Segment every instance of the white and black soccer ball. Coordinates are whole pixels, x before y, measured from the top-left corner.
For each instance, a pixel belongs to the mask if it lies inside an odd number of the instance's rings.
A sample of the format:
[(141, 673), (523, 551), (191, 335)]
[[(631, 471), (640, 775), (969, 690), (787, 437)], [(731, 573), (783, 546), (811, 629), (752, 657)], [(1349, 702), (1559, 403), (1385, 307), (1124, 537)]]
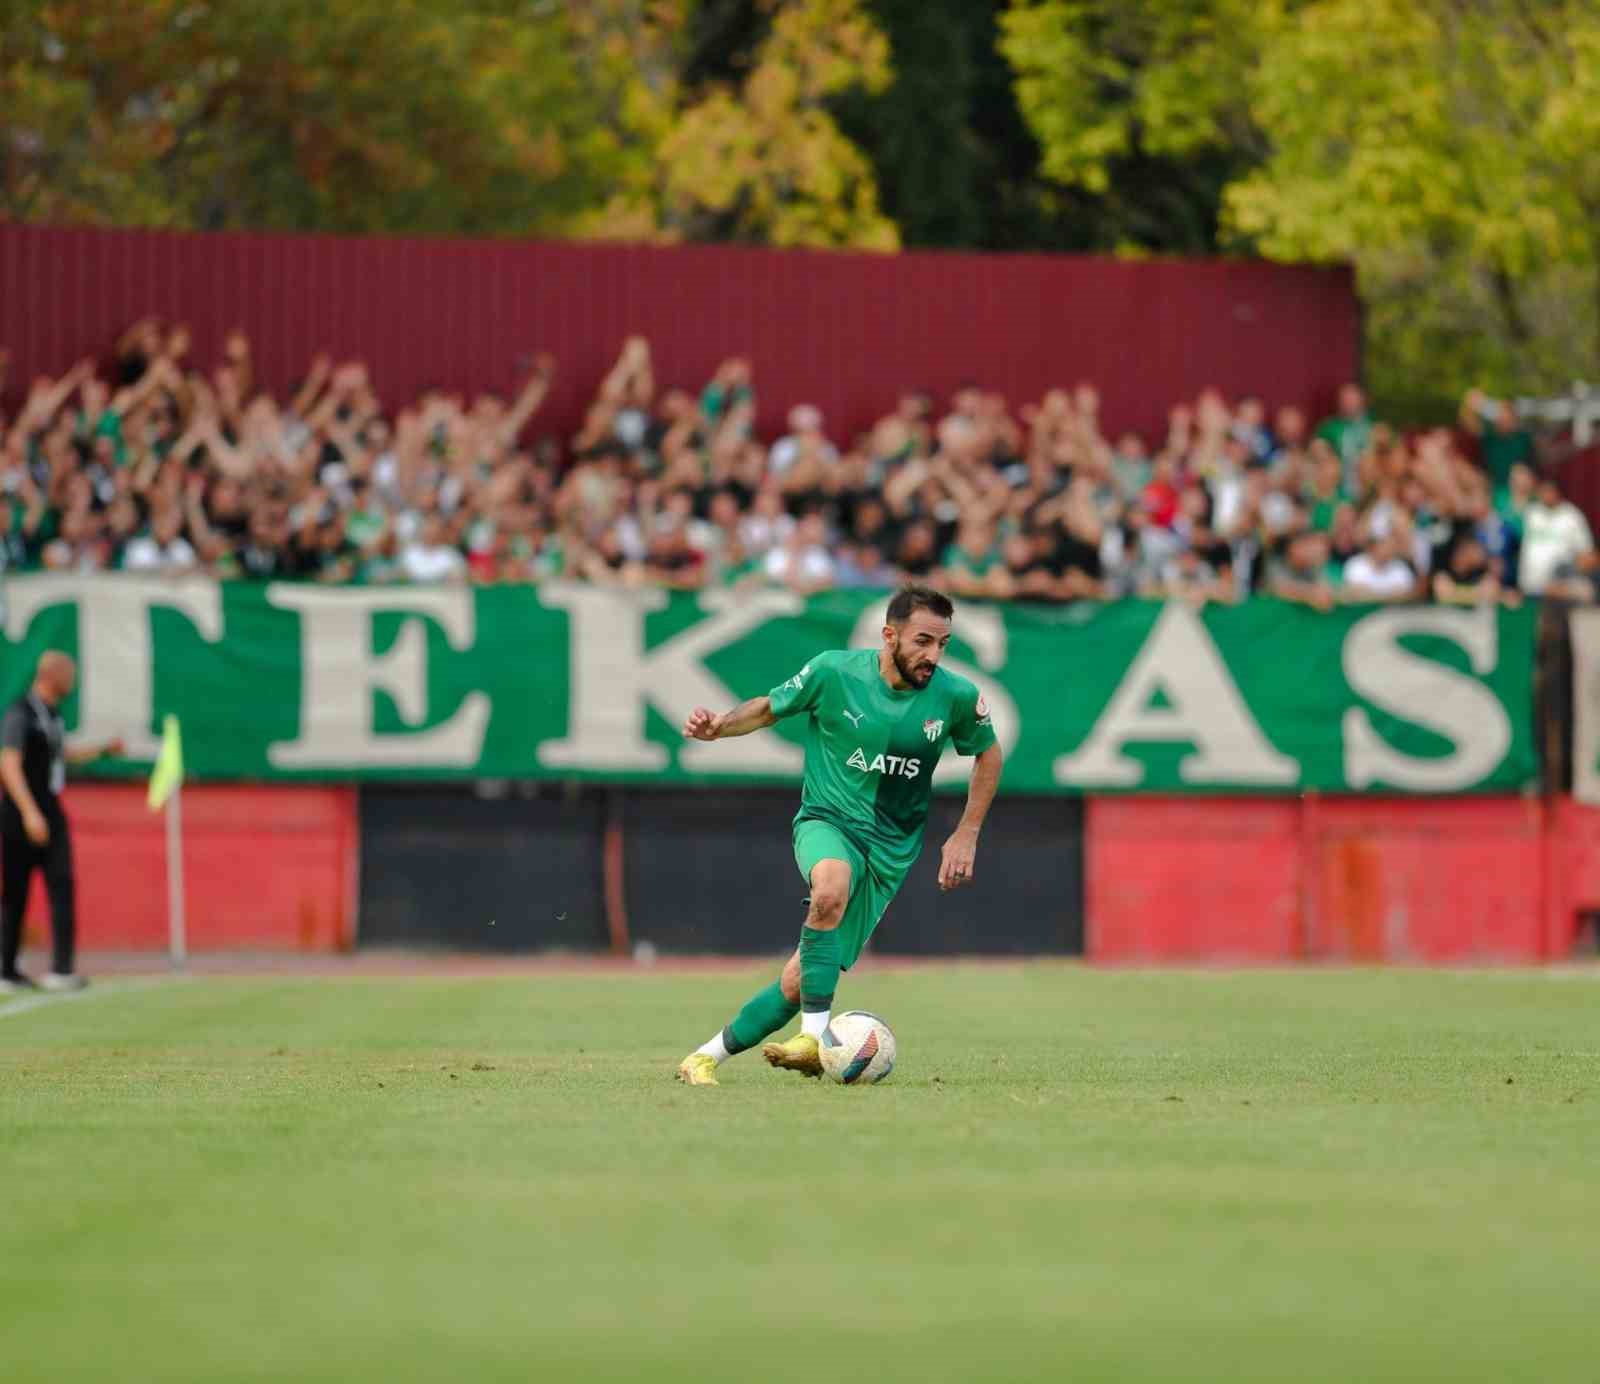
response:
[(872, 1084), (885, 1079), (893, 1069), (896, 1053), (896, 1040), (888, 1024), (878, 1016), (865, 1011), (849, 1011), (832, 1016), (820, 1039), (819, 1056), (823, 1072), (834, 1081), (843, 1084)]

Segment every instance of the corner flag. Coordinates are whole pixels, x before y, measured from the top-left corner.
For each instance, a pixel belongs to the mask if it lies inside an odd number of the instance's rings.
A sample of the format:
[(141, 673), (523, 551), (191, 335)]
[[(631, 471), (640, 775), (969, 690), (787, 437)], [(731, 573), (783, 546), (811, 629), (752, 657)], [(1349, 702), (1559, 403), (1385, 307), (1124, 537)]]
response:
[(169, 714), (164, 717), (163, 740), (149, 781), (147, 799), (150, 810), (157, 811), (163, 807), (171, 794), (182, 782), (184, 775), (179, 721), (175, 715)]

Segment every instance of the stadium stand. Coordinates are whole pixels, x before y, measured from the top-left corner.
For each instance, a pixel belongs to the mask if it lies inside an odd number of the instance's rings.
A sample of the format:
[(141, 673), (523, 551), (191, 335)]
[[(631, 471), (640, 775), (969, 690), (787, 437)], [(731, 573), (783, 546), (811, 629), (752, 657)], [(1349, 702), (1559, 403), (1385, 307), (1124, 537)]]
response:
[(728, 358), (698, 392), (660, 382), (648, 341), (629, 338), (570, 439), (538, 435), (538, 415), (557, 367), (550, 355), (530, 361), (516, 399), (433, 390), (391, 408), (363, 363), (318, 357), (285, 399), (257, 389), (248, 337), (235, 331), (209, 371), (191, 362), (189, 331), (148, 318), (129, 327), (105, 359), (32, 381), (14, 418), (0, 417), (0, 570), (112, 570), (330, 582), (578, 580), (682, 588), (776, 584), (800, 591), (889, 585), (905, 576), (938, 581), (960, 596), (1054, 602), (1150, 597), (1237, 602), (1261, 591), (1320, 609), (1354, 601), (1516, 602), (1523, 592), (1593, 599), (1596, 560), (1587, 520), (1536, 468), (1533, 440), (1508, 406), (1472, 391), (1463, 402), (1461, 428), (1404, 434), (1373, 418), (1359, 386), (1344, 386), (1335, 413), (1313, 427), (1301, 409), (1208, 391), (1171, 407), (1164, 437), (1106, 428), (1093, 384), (1057, 389), (1021, 407), (974, 383), (945, 400), (907, 393), (861, 436), (833, 436), (820, 408), (795, 400), (780, 438), (756, 435), (756, 383), (747, 360)]

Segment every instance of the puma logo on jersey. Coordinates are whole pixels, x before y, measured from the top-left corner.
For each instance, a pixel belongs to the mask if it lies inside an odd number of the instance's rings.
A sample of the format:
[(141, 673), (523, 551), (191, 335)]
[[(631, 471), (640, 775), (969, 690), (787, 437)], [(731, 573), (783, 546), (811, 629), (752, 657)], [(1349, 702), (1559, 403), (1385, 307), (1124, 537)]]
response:
[(922, 762), (918, 759), (895, 755), (877, 754), (869, 764), (862, 747), (857, 747), (847, 760), (847, 765), (867, 773), (880, 773), (914, 779), (920, 774)]
[(864, 713), (855, 713), (846, 708), (842, 713), (849, 720), (855, 728), (859, 728), (861, 722), (864, 718)]

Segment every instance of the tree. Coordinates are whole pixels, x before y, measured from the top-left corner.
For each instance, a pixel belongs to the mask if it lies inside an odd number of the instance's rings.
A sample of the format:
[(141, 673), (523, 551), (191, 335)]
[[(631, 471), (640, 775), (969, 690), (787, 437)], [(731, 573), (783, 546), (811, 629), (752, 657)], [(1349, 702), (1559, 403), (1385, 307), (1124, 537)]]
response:
[(856, 0), (768, 0), (765, 26), (723, 4), (718, 11), (729, 33), (758, 43), (752, 54), (743, 44), (719, 53), (705, 46), (694, 54), (697, 70), (719, 75), (685, 95), (658, 145), (655, 177), (613, 212), (632, 233), (643, 222), (667, 238), (734, 240), (782, 245), (839, 246), (892, 250), (900, 243), (894, 223), (880, 211), (873, 168), (860, 149), (845, 136), (830, 110), (830, 102), (851, 90), (881, 91), (891, 77), (888, 42)]
[(1088, 248), (1085, 218), (1076, 214), (1070, 193), (1038, 177), (1039, 148), (1019, 115), (1011, 89), (1011, 71), (997, 48), (998, 20), (1007, 0), (868, 0), (869, 11), (891, 44), (894, 80), (876, 93), (856, 88), (830, 103), (843, 131), (872, 161), (885, 214), (894, 220), (906, 245), (990, 249)]
[(1227, 191), (1225, 219), (1240, 241), (1276, 258), (1353, 259), (1368, 309), (1369, 367), (1375, 383), (1408, 412), (1445, 410), (1468, 381), (1502, 392), (1551, 390), (1577, 377), (1600, 378), (1600, 13), (1584, 0), (1322, 0), (1290, 12), (1280, 2), (1264, 12), (1262, 57), (1249, 82), (1252, 112), (1271, 142), (1271, 156)]
[(1079, 210), (1096, 229), (1097, 248), (1193, 253), (1217, 250), (1223, 188), (1262, 158), (1266, 148), (1246, 100), (1246, 80), (1260, 43), (1255, 0), (1014, 0), (1001, 22), (1000, 48), (1014, 70), (1016, 101), (1042, 151), (1041, 173), (1074, 193)]
[(12, 0), (0, 29), (0, 134), (7, 155), (0, 190), (0, 215), (106, 223), (369, 231), (556, 232), (602, 198), (626, 162), (617, 145), (595, 136), (615, 89), (574, 61), (582, 40), (565, 10), (510, 0), (340, 0), (336, 3), (198, 4), (192, 1)]
[(1468, 381), (1501, 393), (1558, 389), (1575, 377), (1600, 378), (1600, 17), (1589, 0), (1147, 0), (1012, 0), (1001, 45), (1016, 73), (1017, 101), (1041, 145), (1045, 175), (1099, 200), (1123, 248), (1257, 253), (1285, 261), (1352, 261), (1367, 311), (1365, 367), (1379, 404), (1400, 418), (1447, 416)]

